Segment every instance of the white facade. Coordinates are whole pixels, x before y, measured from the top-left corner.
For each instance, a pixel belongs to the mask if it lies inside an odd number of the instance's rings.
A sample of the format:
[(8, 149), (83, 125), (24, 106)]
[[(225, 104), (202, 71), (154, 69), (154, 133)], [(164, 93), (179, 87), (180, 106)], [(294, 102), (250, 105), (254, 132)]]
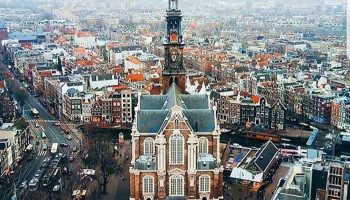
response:
[(128, 90), (121, 92), (122, 110), (122, 123), (132, 123), (132, 96), (131, 91), (126, 91)]
[(94, 96), (93, 94), (87, 94), (83, 97), (82, 101), (83, 99), (82, 105), (82, 109), (81, 122), (85, 123), (90, 122), (91, 122), (92, 117), (91, 112), (92, 107), (95, 101)]
[(66, 115), (66, 102), (64, 96), (67, 93), (68, 89), (74, 88), (75, 89), (79, 91), (79, 92), (83, 92), (84, 90), (84, 84), (69, 86), (68, 84), (70, 83), (63, 82), (65, 83), (61, 83), (60, 91), (58, 91), (59, 103), (61, 103), (62, 107), (60, 109), (61, 114)]
[(97, 45), (97, 38), (94, 36), (79, 36), (75, 35), (74, 39), (74, 43), (78, 45), (86, 48), (90, 48), (96, 45)]
[(128, 50), (117, 52), (113, 52), (111, 49), (110, 54), (110, 61), (113, 63), (122, 63), (123, 60), (128, 57), (136, 54), (141, 54), (143, 53), (142, 49), (139, 50), (137, 49), (133, 50)]
[(124, 73), (126, 73), (130, 70), (137, 70), (142, 69), (142, 64), (140, 63), (136, 63), (132, 62), (127, 59), (124, 59)]
[(113, 74), (111, 79), (101, 79), (97, 74), (96, 76), (96, 80), (93, 80), (90, 75), (89, 82), (89, 88), (95, 90), (93, 89), (103, 88), (109, 86), (117, 85), (119, 84), (119, 80), (117, 76), (114, 75)]

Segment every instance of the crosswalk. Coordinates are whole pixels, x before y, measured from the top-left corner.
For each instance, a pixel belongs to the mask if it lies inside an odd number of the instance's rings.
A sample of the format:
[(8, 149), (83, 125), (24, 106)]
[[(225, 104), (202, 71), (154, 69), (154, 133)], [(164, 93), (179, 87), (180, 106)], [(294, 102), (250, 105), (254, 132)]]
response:
[(43, 156), (47, 154), (49, 152), (46, 150), (41, 150), (43, 151), (39, 151), (38, 156)]
[[(41, 150), (40, 152), (39, 150), (38, 156), (43, 156), (47, 155), (49, 151), (47, 150)], [(68, 154), (73, 155), (77, 155), (78, 153), (78, 151), (74, 152), (71, 152)]]
[(26, 121), (30, 122), (43, 123), (55, 123), (60, 121), (57, 120), (51, 120), (37, 119), (30, 119)]

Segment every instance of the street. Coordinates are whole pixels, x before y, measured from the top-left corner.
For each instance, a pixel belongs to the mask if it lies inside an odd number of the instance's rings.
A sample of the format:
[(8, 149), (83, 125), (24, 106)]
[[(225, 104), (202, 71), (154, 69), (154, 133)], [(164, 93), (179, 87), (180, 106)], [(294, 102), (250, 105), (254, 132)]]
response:
[[(20, 184), (25, 180), (29, 182), (39, 168), (42, 162), (45, 158), (50, 156), (49, 154), (49, 150), (42, 150), (43, 144), (50, 146), (54, 143), (64, 143), (68, 144), (68, 147), (59, 147), (59, 152), (63, 153), (67, 153), (68, 149), (74, 146), (79, 147), (80, 142), (72, 135), (73, 140), (68, 140), (66, 134), (61, 132), (59, 126), (53, 124), (58, 121), (52, 116), (50, 114), (37, 99), (32, 96), (31, 93), (26, 90), (27, 96), (25, 103), (23, 107), (22, 112), (23, 117), (27, 120), (30, 125), (32, 130), (32, 134), (33, 138), (31, 142), (35, 147), (32, 153), (35, 155), (34, 159), (29, 162), (24, 161), (15, 169), (15, 173), (11, 175), (10, 179), (8, 184), (2, 185), (0, 191), (0, 196), (2, 200), (6, 200), (11, 198), (13, 194), (13, 186), (15, 183), (16, 187)], [(16, 78), (11, 80), (11, 84), (16, 87), (21, 87), (21, 82)], [(39, 113), (39, 118), (34, 118), (31, 112), (31, 108), (37, 109)], [(2, 60), (0, 69), (5, 72), (10, 71), (4, 63), (3, 58)], [(42, 138), (41, 135), (42, 131), (46, 134), (47, 138)], [(36, 140), (40, 141), (38, 145), (36, 145)], [(38, 124), (38, 127), (35, 125)]]

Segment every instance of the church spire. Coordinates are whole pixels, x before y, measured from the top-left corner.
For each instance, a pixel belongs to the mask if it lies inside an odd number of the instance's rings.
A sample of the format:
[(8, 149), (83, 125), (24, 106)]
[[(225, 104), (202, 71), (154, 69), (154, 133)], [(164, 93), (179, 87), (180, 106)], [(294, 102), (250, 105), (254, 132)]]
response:
[(166, 17), (167, 27), (165, 39), (164, 41), (165, 63), (163, 67), (162, 85), (162, 89), (165, 93), (174, 82), (182, 93), (185, 93), (186, 71), (184, 68), (183, 59), (183, 51), (184, 45), (181, 26), (182, 22), (181, 10), (179, 9), (178, 0), (168, 0), (168, 8), (166, 12)]
[(178, 11), (178, 0), (168, 0), (168, 11)]

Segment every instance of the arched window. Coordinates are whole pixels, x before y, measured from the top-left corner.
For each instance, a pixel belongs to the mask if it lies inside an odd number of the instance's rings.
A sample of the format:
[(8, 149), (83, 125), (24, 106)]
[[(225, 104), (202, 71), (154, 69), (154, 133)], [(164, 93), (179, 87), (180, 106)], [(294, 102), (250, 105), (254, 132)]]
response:
[(174, 128), (177, 129), (179, 129), (179, 120), (177, 119), (175, 119), (174, 124), (175, 124)]
[(154, 192), (154, 178), (150, 176), (145, 176), (143, 179), (143, 194), (153, 194)]
[(179, 122), (178, 115), (176, 115), (175, 118), (174, 123), (174, 127), (175, 129), (179, 129)]
[(154, 154), (154, 142), (153, 138), (146, 138), (144, 141), (144, 154), (146, 155), (150, 155)]
[(208, 152), (208, 139), (206, 137), (203, 137), (199, 138), (198, 148), (199, 148), (198, 150), (199, 154), (207, 154)]
[(170, 185), (169, 183), (170, 191), (170, 196), (184, 196), (184, 177), (181, 175), (173, 175), (171, 176), (170, 177)]
[(176, 133), (170, 136), (170, 164), (183, 164), (183, 160), (184, 144), (184, 139), (182, 135), (177, 133)]
[(200, 175), (199, 182), (199, 192), (210, 192), (210, 176), (206, 175), (202, 175), (201, 177)]

